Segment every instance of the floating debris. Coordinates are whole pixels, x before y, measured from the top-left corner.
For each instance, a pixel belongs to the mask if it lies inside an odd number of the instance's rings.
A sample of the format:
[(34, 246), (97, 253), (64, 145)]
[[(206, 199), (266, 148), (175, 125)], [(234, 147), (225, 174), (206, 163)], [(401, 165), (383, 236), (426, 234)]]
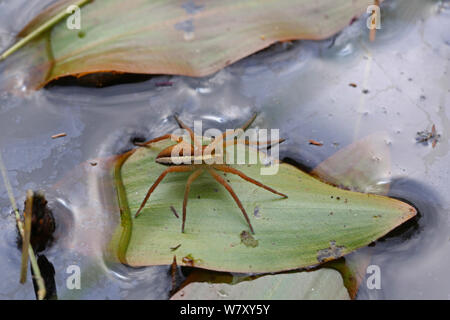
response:
[(31, 229), (32, 217), (32, 212), (33, 192), (30, 190), (28, 190), (27, 193), (26, 203), (24, 213), (24, 232), (23, 237), (19, 238), (22, 239), (22, 253), (21, 272), (20, 283), (25, 283), (27, 274), (29, 246), (30, 240)]
[(260, 209), (257, 205), (254, 209), (254, 216), (258, 218), (262, 217), (261, 216), (259, 212)]
[(173, 82), (169, 81), (159, 81), (161, 82), (156, 82), (155, 85), (157, 87), (171, 87), (173, 84)]
[(257, 247), (259, 243), (259, 241), (254, 238), (250, 233), (246, 231), (242, 231), (240, 235), (241, 242), (244, 243), (245, 246), (250, 247)]
[[(40, 252), (44, 250), (49, 245), (53, 242), (53, 234), (55, 230), (55, 220), (52, 211), (48, 208), (46, 199), (42, 192), (33, 192), (33, 200), (31, 203), (32, 208), (31, 231), (30, 243), (35, 252)], [(20, 236), (18, 239), (18, 246), (21, 247), (22, 243)], [(25, 201), (25, 211), (28, 210), (27, 206), (29, 202)]]
[(421, 143), (427, 146), (430, 141), (432, 144), (432, 148), (435, 148), (436, 145), (439, 140), (441, 134), (437, 134), (436, 128), (434, 124), (433, 125), (431, 131), (426, 130), (417, 132), (417, 134), (416, 139), (417, 143)]
[(191, 267), (194, 266), (194, 259), (192, 255), (190, 254), (188, 254), (188, 255), (182, 258), (182, 262), (186, 265), (191, 266)]
[(310, 145), (321, 146), (323, 146), (323, 143), (321, 142), (315, 141), (317, 140), (310, 139), (309, 142)]
[(170, 208), (173, 213), (176, 217), (177, 218), (179, 218), (179, 216), (176, 211), (176, 209), (172, 206), (170, 206)]
[(55, 139), (67, 136), (67, 134), (65, 133), (61, 133), (53, 135), (50, 137), (53, 139)]
[(331, 242), (330, 240), (330, 246), (331, 247), (320, 250), (317, 251), (317, 260), (321, 263), (336, 259), (342, 256), (343, 255), (343, 251), (345, 248), (345, 246), (336, 246), (336, 241), (332, 240)]

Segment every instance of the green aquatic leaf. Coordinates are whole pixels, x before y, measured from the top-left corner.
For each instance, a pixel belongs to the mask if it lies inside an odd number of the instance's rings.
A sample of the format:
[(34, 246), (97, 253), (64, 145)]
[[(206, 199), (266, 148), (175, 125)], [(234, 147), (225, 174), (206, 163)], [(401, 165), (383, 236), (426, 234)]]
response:
[[(389, 146), (386, 142), (389, 138), (385, 132), (377, 132), (361, 139), (341, 149), (319, 164), (310, 174), (326, 182), (349, 190), (382, 195), (387, 195), (390, 187), (389, 183), (391, 179), (391, 166)], [(370, 264), (371, 257), (370, 248), (368, 247), (340, 259), (331, 261), (322, 266), (335, 269), (340, 272), (343, 278), (345, 286), (347, 289), (351, 298), (355, 299), (360, 285), (364, 279), (367, 266)]]
[[(364, 13), (373, 0), (251, 0), (244, 1), (236, 0), (223, 1), (219, 0), (170, 0), (158, 1), (136, 0), (95, 0), (81, 8), (81, 30), (69, 29), (64, 18), (50, 30), (17, 52), (11, 68), (17, 71), (28, 72), (27, 85), (34, 88), (40, 87), (57, 78), (70, 75), (79, 76), (91, 73), (108, 72), (151, 74), (171, 74), (193, 76), (203, 76), (211, 74), (238, 60), (279, 41), (298, 39), (326, 39), (345, 27), (356, 17)], [(32, 20), (19, 36), (24, 37), (45, 24), (75, 1), (63, 0), (55, 4)]]
[[(175, 255), (179, 264), (221, 271), (253, 273), (275, 272), (312, 266), (341, 257), (376, 240), (416, 214), (415, 209), (404, 202), (386, 197), (343, 190), (322, 182), (288, 164), (280, 164), (277, 175), (260, 175), (263, 164), (234, 166), (248, 175), (275, 189), (288, 195), (289, 199), (283, 199), (233, 175), (227, 174), (227, 178), (249, 214), (255, 233), (249, 246), (242, 239), (243, 231), (249, 232), (248, 226), (238, 207), (226, 190), (205, 172), (192, 185), (188, 204), (185, 233), (181, 233), (181, 220), (172, 213), (171, 206), (181, 213), (185, 185), (189, 173), (170, 173), (154, 192), (140, 216), (133, 218), (149, 187), (167, 167), (155, 162), (156, 155), (173, 141), (153, 143), (150, 148), (140, 148), (121, 157), (114, 170), (122, 222), (111, 244), (121, 262), (133, 266), (164, 265), (171, 264)], [(257, 155), (255, 150), (239, 145), (235, 152), (245, 152), (248, 157)]]

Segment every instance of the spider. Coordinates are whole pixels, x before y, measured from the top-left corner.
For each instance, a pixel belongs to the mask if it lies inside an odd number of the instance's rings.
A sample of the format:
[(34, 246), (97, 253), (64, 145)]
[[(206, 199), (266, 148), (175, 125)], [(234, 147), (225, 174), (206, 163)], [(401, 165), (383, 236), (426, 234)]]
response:
[[(218, 160), (223, 160), (224, 156), (223, 152), (218, 152), (216, 148), (221, 141), (223, 146), (222, 151), (226, 149), (226, 147), (236, 145), (238, 141), (236, 138), (236, 131), (227, 131), (211, 140), (205, 146), (204, 142), (208, 142), (208, 138), (195, 136), (193, 130), (186, 125), (175, 114), (174, 117), (180, 127), (188, 132), (190, 137), (190, 142), (184, 141), (182, 137), (179, 137), (172, 134), (167, 134), (143, 143), (134, 142), (135, 146), (147, 147), (151, 144), (163, 140), (172, 139), (177, 143), (166, 148), (159, 153), (154, 161), (170, 167), (164, 170), (149, 189), (134, 217), (138, 217), (152, 193), (167, 174), (173, 172), (192, 172), (187, 181), (184, 194), (182, 223), (181, 232), (184, 233), (186, 217), (186, 210), (190, 188), (192, 183), (206, 170), (215, 180), (226, 188), (242, 212), (251, 232), (254, 234), (254, 230), (247, 214), (240, 200), (232, 188), (222, 176), (218, 174), (218, 171), (237, 175), (245, 180), (282, 197), (287, 198), (288, 196), (273, 189), (249, 177), (242, 172)], [(256, 142), (245, 140), (243, 144), (247, 145), (256, 144), (256, 145), (267, 144), (269, 147), (274, 144), (283, 142), (284, 138), (276, 141)], [(254, 114), (240, 129), (245, 132), (255, 119), (258, 114)], [(229, 136), (233, 136), (233, 140), (226, 140)], [(188, 155), (183, 154), (186, 150), (191, 152), (186, 152)]]

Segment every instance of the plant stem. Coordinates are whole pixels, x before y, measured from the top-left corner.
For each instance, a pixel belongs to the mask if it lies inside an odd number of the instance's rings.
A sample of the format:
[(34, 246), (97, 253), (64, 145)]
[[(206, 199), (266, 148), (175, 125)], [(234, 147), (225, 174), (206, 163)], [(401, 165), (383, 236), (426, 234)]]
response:
[(131, 238), (132, 232), (132, 223), (131, 215), (128, 202), (126, 195), (121, 173), (122, 167), (125, 162), (137, 149), (134, 149), (129, 152), (125, 154), (120, 156), (116, 161), (114, 168), (114, 178), (116, 185), (116, 190), (118, 198), (119, 203), (122, 231), (118, 247), (118, 257), (120, 262), (127, 265), (126, 255), (129, 243)]
[[(6, 169), (3, 162), (0, 150), (0, 169), (7, 192), (12, 206), (15, 214), (16, 221), (20, 234), (22, 238), (22, 244), (24, 240), (24, 229), (22, 221), (21, 222), (19, 211), (13, 194), (11, 185), (7, 176)], [(33, 269), (35, 279), (38, 286), (38, 299), (43, 300), (46, 294), (46, 290), (44, 281), (41, 275), (37, 261), (32, 247), (30, 245), (28, 248), (28, 253), (32, 269)]]
[(22, 236), (22, 251), (21, 268), (21, 272), (20, 281), (22, 284), (26, 282), (29, 253), (28, 249), (29, 249), (30, 244), (31, 231), (33, 204), (33, 195), (34, 195), (32, 190), (28, 190), (27, 193), (25, 209), (24, 216), (24, 233)]
[[(66, 9), (55, 16), (43, 24), (23, 38), (17, 42), (11, 47), (2, 53), (0, 57), (0, 61), (2, 61), (32, 40), (51, 28), (60, 21), (67, 16), (72, 13)], [(80, 0), (72, 4), (80, 7), (87, 3), (93, 0)]]
[[(38, 298), (39, 300), (43, 300), (46, 294), (46, 290), (44, 281), (41, 275), (39, 267), (32, 247), (30, 245), (28, 248), (28, 253), (32, 269), (33, 269), (35, 279), (37, 283), (38, 287)], [(24, 238), (24, 227), (22, 222), (20, 219), (20, 215), (18, 210), (17, 208), (13, 211), (15, 212), (16, 220), (22, 239)]]

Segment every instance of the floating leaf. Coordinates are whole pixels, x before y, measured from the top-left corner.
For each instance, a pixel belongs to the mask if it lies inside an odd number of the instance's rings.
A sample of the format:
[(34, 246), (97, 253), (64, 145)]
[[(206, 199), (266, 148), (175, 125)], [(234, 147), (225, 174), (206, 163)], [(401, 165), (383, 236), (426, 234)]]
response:
[[(388, 138), (386, 133), (382, 132), (377, 132), (353, 143), (334, 154), (318, 165), (310, 174), (326, 182), (352, 191), (367, 192), (383, 195), (387, 195), (389, 190), (391, 174), (390, 161), (390, 153), (389, 148), (386, 142)], [(353, 300), (356, 296), (360, 285), (364, 279), (366, 268), (370, 262), (371, 256), (367, 250), (359, 250), (344, 258), (332, 261), (323, 266), (332, 268), (340, 272), (350, 296)]]
[[(313, 173), (325, 182), (331, 183), (351, 190), (363, 192), (368, 189), (374, 193), (381, 194), (386, 194), (389, 188), (388, 184), (377, 184), (377, 181), (382, 181), (390, 176), (389, 163), (389, 150), (385, 142), (386, 134), (375, 133), (340, 150), (317, 166)], [(318, 268), (331, 268), (336, 270), (342, 275), (342, 280), (332, 279), (337, 281), (336, 286), (308, 287), (304, 284), (306, 277), (314, 278), (318, 275), (314, 272), (305, 273), (301, 281), (294, 279), (296, 285), (301, 289), (301, 293), (313, 291), (319, 298), (323, 298), (323, 294), (330, 294), (330, 288), (337, 288), (343, 284), (347, 290), (351, 299), (355, 299), (360, 285), (364, 279), (366, 269), (370, 262), (370, 248), (366, 247), (345, 257), (323, 264)], [(220, 272), (202, 269), (195, 269), (183, 283), (182, 288), (187, 287), (173, 297), (176, 299), (195, 299), (208, 293), (208, 299), (221, 299), (223, 290), (217, 283), (222, 283), (234, 284), (243, 280), (254, 280), (257, 276), (234, 276), (230, 273)], [(265, 288), (256, 288), (263, 292), (270, 291), (273, 287), (277, 288), (280, 281), (277, 276), (273, 276), (265, 284)], [(192, 286), (194, 282), (208, 283), (202, 286)], [(247, 297), (252, 297), (250, 292), (246, 292)], [(358, 160), (354, 160), (356, 153)], [(297, 295), (296, 298), (305, 298)], [(234, 298), (230, 295), (229, 300)], [(334, 297), (339, 297), (334, 293)], [(375, 157), (377, 161), (373, 162)], [(285, 297), (288, 299), (293, 297)]]
[[(235, 203), (224, 188), (206, 173), (199, 177), (192, 185), (188, 205), (185, 233), (181, 233), (181, 221), (171, 211), (171, 206), (180, 211), (188, 173), (170, 173), (155, 191), (139, 217), (134, 216), (149, 187), (166, 167), (155, 162), (155, 156), (172, 142), (158, 142), (147, 148), (140, 148), (122, 157), (115, 170), (115, 177), (121, 211), (122, 226), (114, 238), (112, 246), (118, 253), (119, 261), (134, 266), (158, 265), (171, 264), (175, 254), (179, 264), (222, 271), (253, 273), (275, 272), (311, 266), (338, 258), (374, 241), (416, 214), (415, 208), (398, 200), (378, 195), (358, 193), (340, 189), (320, 181), (288, 164), (280, 164), (277, 175), (261, 175), (260, 171), (264, 166), (260, 163), (253, 165), (235, 165), (244, 173), (281, 192), (288, 194), (289, 199), (283, 199), (230, 174), (226, 176), (248, 213), (253, 213), (250, 218), (255, 230), (253, 246), (249, 246), (242, 242), (242, 231), (248, 231), (248, 226)], [(245, 152), (248, 157), (256, 157), (256, 151), (240, 144), (235, 152)]]
[(291, 273), (263, 276), (251, 281), (243, 281), (236, 284), (225, 284), (191, 283), (176, 293), (171, 299), (176, 300), (276, 300), (299, 299), (303, 300), (314, 299), (328, 300), (333, 299), (349, 299), (349, 296), (343, 284), (342, 278), (337, 271), (329, 269), (321, 269), (316, 271)]
[[(211, 74), (240, 59), (279, 41), (298, 39), (323, 39), (331, 36), (349, 24), (355, 16), (361, 15), (369, 5), (373, 4), (373, 0), (249, 0), (245, 1), (233, 0), (226, 1), (216, 0), (203, 1), (199, 0), (175, 0), (157, 1), (135, 0), (96, 0), (85, 5), (81, 10), (81, 30), (68, 29), (65, 18), (53, 27), (53, 29), (16, 53), (17, 63), (12, 65), (12, 69), (19, 68), (28, 73), (28, 87), (40, 87), (57, 78), (70, 75), (81, 76), (89, 73), (108, 72), (158, 74), (172, 74), (192, 76), (203, 76)], [(60, 10), (65, 10), (72, 1), (61, 1), (40, 14), (21, 32), (19, 36), (25, 36), (49, 20)]]

